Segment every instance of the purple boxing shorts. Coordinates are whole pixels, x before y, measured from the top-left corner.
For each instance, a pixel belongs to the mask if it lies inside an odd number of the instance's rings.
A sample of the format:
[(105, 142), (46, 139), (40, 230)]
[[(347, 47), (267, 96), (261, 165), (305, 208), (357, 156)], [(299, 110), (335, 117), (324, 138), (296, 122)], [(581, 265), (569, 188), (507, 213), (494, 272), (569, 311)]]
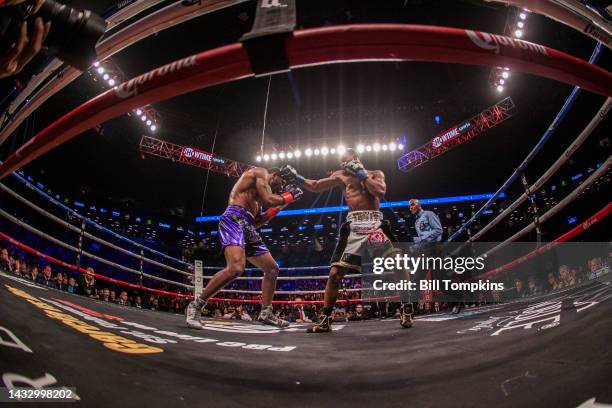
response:
[(269, 252), (269, 251), (256, 229), (253, 215), (245, 209), (239, 206), (233, 205), (229, 205), (221, 216), (218, 228), (221, 244), (223, 249), (228, 246), (239, 246), (244, 249), (247, 257), (259, 256)]

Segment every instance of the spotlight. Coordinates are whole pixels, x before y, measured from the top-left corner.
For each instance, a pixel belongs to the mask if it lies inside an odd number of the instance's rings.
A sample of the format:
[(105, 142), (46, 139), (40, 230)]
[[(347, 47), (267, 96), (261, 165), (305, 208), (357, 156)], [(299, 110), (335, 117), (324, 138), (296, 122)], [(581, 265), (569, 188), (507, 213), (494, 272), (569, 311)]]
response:
[(292, 159), (294, 155), (292, 152), (288, 152), (286, 155), (287, 159)]
[(143, 122), (147, 120), (147, 118), (144, 114), (143, 116), (142, 114), (141, 119)]
[(505, 84), (505, 80), (504, 79), (500, 79), (499, 82), (500, 85), (504, 85)]
[(97, 71), (99, 74), (103, 74), (105, 71), (105, 69), (104, 68), (100, 66), (101, 67), (98, 67)]
[(503, 93), (504, 87), (502, 85), (498, 85), (496, 89), (497, 89), (497, 91), (501, 93), (502, 91)]
[(509, 71), (511, 69), (508, 67), (504, 67), (505, 72), (506, 71)]
[(285, 157), (285, 153), (284, 152), (280, 152), (279, 154), (279, 158), (282, 159), (286, 158)]
[(342, 145), (338, 145), (336, 149), (338, 153), (339, 154), (341, 155), (342, 154), (346, 151), (346, 147)]
[(307, 156), (311, 156), (313, 153), (313, 152), (311, 148), (307, 148), (305, 151), (305, 155)]
[(142, 113), (142, 110), (141, 109), (137, 109), (136, 112), (136, 113), (139, 117)]
[(151, 120), (147, 120), (146, 124), (149, 126), (153, 123), (152, 122)]
[(272, 160), (277, 160), (278, 157), (276, 153), (272, 153), (274, 154), (270, 154), (272, 155), (270, 156)]
[(256, 162), (261, 162), (262, 159), (261, 156), (258, 155), (256, 158)]
[(524, 28), (524, 22), (520, 21), (518, 22), (517, 23), (517, 27), (521, 29)]
[(329, 149), (326, 147), (322, 147), (321, 150), (321, 154), (323, 155), (327, 155), (329, 153)]
[(523, 34), (522, 30), (516, 30), (515, 33), (514, 33), (517, 38), (521, 38)]
[(521, 20), (525, 20), (527, 18), (527, 14), (525, 12), (521, 12), (519, 15), (519, 17)]
[(151, 125), (150, 128), (150, 130), (154, 132), (157, 128), (156, 125)]
[(365, 148), (363, 144), (359, 144), (357, 147), (357, 151), (360, 153), (361, 153), (365, 151)]
[(404, 145), (402, 144), (398, 144), (397, 148), (400, 150), (403, 150), (404, 149)]
[(104, 74), (103, 77), (104, 80), (107, 80), (111, 77), (107, 74)]
[(502, 77), (505, 79), (509, 78), (510, 75), (508, 71), (504, 71), (503, 73), (502, 71)]
[(382, 150), (385, 151), (389, 150), (388, 149), (388, 148), (387, 144), (383, 144), (382, 146)]
[(271, 157), (267, 154), (266, 153), (263, 157), (264, 161), (268, 161), (270, 158)]
[(331, 154), (335, 154), (336, 153), (336, 149), (334, 148), (333, 147), (330, 151)]
[(115, 84), (115, 80), (111, 78), (108, 82), (110, 86), (114, 86)]
[(397, 147), (396, 143), (390, 143), (389, 146), (389, 150), (391, 151), (395, 151)]
[(94, 67), (99, 67), (100, 63), (99, 61), (95, 61), (93, 64)]
[(314, 152), (314, 154), (315, 156), (320, 154), (320, 150), (319, 149), (315, 149)]
[(380, 151), (380, 145), (379, 143), (375, 143), (373, 146), (373, 150), (376, 152)]
[(295, 150), (294, 155), (297, 159), (298, 158), (301, 156), (301, 151), (299, 150)]
[(371, 145), (367, 145), (366, 147), (366, 151), (370, 152), (372, 150), (372, 146)]

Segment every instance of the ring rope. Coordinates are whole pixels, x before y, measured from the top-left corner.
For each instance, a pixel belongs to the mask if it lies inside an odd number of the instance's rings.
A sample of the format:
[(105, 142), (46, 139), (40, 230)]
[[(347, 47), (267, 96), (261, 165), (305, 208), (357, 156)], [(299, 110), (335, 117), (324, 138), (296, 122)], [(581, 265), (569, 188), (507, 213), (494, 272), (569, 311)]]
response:
[(567, 241), (582, 233), (607, 217), (612, 211), (612, 203), (608, 203), (607, 205), (583, 222), (564, 234), (557, 238), (555, 240), (540, 247), (523, 256), (496, 268), (482, 274), (474, 279), (488, 279), (492, 278), (529, 260), (542, 253), (546, 252), (559, 244)]
[[(559, 157), (555, 162), (533, 185), (529, 187), (529, 191), (537, 191), (568, 161), (571, 156), (583, 143), (606, 116), (612, 105), (612, 97), (607, 99), (597, 113), (586, 127), (570, 145)], [(486, 225), (479, 231), (470, 238), (470, 241), (475, 241), (496, 225), (503, 219), (516, 209), (528, 198), (525, 192), (520, 197), (509, 206), (493, 220)]]
[[(561, 109), (555, 117), (540, 139), (521, 163), (501, 186), (485, 203), (476, 213), (448, 238), (446, 242), (450, 242), (458, 236), (487, 210), (499, 196), (500, 194), (505, 192), (508, 188), (520, 175), (526, 168), (556, 130), (558, 126), (564, 118), (576, 100), (581, 90), (579, 86), (575, 86), (570, 95), (566, 100)], [(589, 60), (590, 63), (595, 63), (601, 54), (603, 48), (599, 42), (595, 47)]]
[[(572, 84), (606, 96), (612, 96), (612, 74), (606, 70), (557, 50), (509, 37), (445, 27), (391, 24), (365, 24), (336, 26), (295, 31), (285, 42), (290, 67), (294, 68), (350, 61), (428, 61), (493, 66), (505, 65), (517, 72), (525, 72)], [(8, 157), (0, 167), (0, 179), (81, 133), (103, 122), (123, 114), (139, 106), (165, 100), (188, 92), (254, 76), (246, 49), (241, 43), (235, 43), (197, 54), (171, 63), (130, 80), (96, 97), (73, 110), (40, 132)]]
[[(81, 229), (52, 214), (26, 199), (0, 182), (0, 189), (10, 195), (14, 198), (42, 215), (71, 230), (77, 233), (81, 234)], [(140, 260), (141, 258), (140, 254), (135, 253), (104, 240), (86, 231), (83, 231), (83, 236), (125, 254)], [(172, 271), (178, 273), (188, 276), (192, 276), (193, 274), (175, 268), (145, 257), (142, 257), (143, 260), (154, 265), (159, 266)], [(82, 219), (85, 217), (79, 215)]]
[[(580, 235), (612, 213), (612, 202), (608, 205), (584, 222), (557, 238), (554, 242), (565, 242)], [(10, 243), (19, 247), (32, 254), (81, 273), (89, 273), (84, 269), (67, 263), (42, 253), (20, 242), (1, 232), (0, 237)], [(108, 277), (95, 273), (93, 275), (102, 280), (133, 288), (140, 289), (151, 292), (174, 296), (181, 298), (193, 298), (193, 295), (189, 295), (161, 290), (130, 283)], [(399, 296), (390, 296), (386, 297), (359, 299), (338, 300), (337, 303), (367, 302), (395, 300), (399, 299)], [(261, 303), (261, 300), (254, 299), (250, 300), (243, 299), (221, 298), (210, 298), (209, 301), (215, 301), (239, 303)], [(325, 301), (273, 301), (272, 304), (323, 304)], [(486, 274), (499, 273), (503, 270), (491, 270)], [(507, 264), (499, 268), (509, 269), (510, 265)]]
[[(136, 21), (107, 38), (102, 39), (96, 48), (98, 60), (102, 61), (107, 59), (126, 48), (149, 36), (203, 15), (211, 13), (249, 0), (209, 0), (192, 4), (187, 7), (180, 2), (176, 2)], [(65, 68), (46, 83), (40, 89), (36, 90), (42, 82), (57, 71), (63, 65), (59, 60), (46, 67), (44, 71), (31, 80), (26, 87), (10, 105), (0, 121), (5, 126), (0, 133), (0, 144), (4, 142), (30, 114), (50, 98), (81, 75), (81, 71), (71, 67)], [(145, 4), (153, 2), (145, 0)]]
[(612, 30), (609, 22), (604, 19), (600, 15), (579, 2), (575, 1), (557, 0), (486, 0), (484, 1), (498, 2), (511, 5), (519, 8), (523, 8), (527, 9), (531, 12), (541, 14), (570, 27), (585, 35), (603, 43), (609, 48), (612, 46)]
[[(556, 214), (575, 199), (585, 190), (601, 177), (606, 174), (612, 165), (612, 154), (602, 166), (601, 166), (594, 172), (587, 179), (556, 205), (549, 210), (539, 218), (540, 224), (546, 221)], [(535, 228), (535, 223), (531, 223), (524, 228), (493, 248), (486, 252), (483, 256), (488, 256), (502, 248), (529, 232)]]

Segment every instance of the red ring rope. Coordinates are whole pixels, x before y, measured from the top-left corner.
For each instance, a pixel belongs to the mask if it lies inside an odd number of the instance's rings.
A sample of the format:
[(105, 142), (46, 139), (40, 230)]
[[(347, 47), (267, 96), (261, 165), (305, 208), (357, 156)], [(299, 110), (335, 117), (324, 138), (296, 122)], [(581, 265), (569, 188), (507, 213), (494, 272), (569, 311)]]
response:
[[(297, 31), (285, 41), (291, 68), (337, 62), (377, 60), (396, 61), (430, 61), (492, 66), (507, 66), (515, 71), (530, 73), (574, 85), (607, 96), (612, 96), (612, 75), (608, 71), (562, 52), (539, 45), (508, 37), (454, 28), (414, 25), (367, 24), (329, 27)], [(191, 56), (148, 72), (100, 95), (68, 113), (38, 134), (10, 156), (0, 167), (0, 179), (45, 153), (88, 129), (140, 106), (171, 98), (184, 93), (232, 81), (253, 75), (245, 48), (239, 42)]]

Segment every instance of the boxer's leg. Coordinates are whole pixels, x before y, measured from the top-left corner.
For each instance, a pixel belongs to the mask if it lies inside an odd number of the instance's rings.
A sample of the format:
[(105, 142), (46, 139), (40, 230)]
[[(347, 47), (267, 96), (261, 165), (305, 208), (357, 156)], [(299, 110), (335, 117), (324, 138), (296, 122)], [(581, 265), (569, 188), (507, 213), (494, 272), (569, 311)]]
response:
[(230, 282), (242, 274), (245, 270), (246, 260), (245, 250), (240, 246), (228, 246), (224, 248), (224, 253), (226, 260), (226, 267), (214, 275), (203, 290), (200, 296), (195, 299), (188, 306), (186, 310), (186, 323), (188, 327), (195, 328), (201, 328), (200, 318), (202, 310), (205, 306), (208, 299), (218, 292)]
[(260, 255), (249, 257), (248, 261), (263, 271), (264, 275), (262, 282), (262, 308), (258, 320), (263, 323), (280, 327), (288, 327), (290, 323), (277, 317), (276, 317), (272, 309), (272, 302), (276, 286), (279, 269), (276, 262), (269, 252), (266, 252)]

